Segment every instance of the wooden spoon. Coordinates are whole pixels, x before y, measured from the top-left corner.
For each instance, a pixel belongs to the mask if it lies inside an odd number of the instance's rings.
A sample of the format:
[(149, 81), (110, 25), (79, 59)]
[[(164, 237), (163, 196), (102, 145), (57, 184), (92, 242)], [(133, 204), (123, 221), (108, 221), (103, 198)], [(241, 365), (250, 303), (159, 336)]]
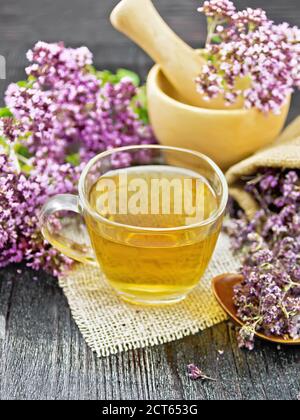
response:
[(111, 22), (115, 28), (126, 35), (142, 48), (153, 60), (161, 66), (165, 75), (174, 87), (176, 91), (176, 99), (191, 105), (204, 108), (217, 109), (226, 109), (241, 108), (244, 104), (240, 102), (230, 107), (225, 105), (223, 98), (217, 98), (206, 102), (196, 89), (195, 79), (201, 72), (202, 67), (205, 62), (200, 53), (189, 46), (182, 39), (177, 36), (161, 17), (150, 0), (122, 0), (115, 8), (111, 15)]
[[(224, 310), (234, 322), (240, 326), (244, 325), (242, 321), (237, 317), (237, 313), (236, 308), (233, 302), (234, 291), (234, 287), (238, 284), (243, 280), (243, 276), (236, 274), (223, 274), (213, 279), (212, 286), (214, 294), (217, 300), (221, 306)], [(282, 345), (300, 345), (300, 340), (294, 340), (290, 339), (286, 340), (275, 336), (269, 336), (259, 333), (254, 334), (259, 338), (266, 341)]]

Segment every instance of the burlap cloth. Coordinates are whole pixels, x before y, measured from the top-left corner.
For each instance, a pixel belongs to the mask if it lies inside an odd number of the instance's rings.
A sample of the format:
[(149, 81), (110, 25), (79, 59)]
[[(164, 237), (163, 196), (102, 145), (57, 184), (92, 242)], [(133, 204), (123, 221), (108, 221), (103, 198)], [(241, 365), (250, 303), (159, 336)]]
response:
[(267, 167), (273, 168), (292, 169), (300, 168), (300, 116), (291, 123), (279, 137), (273, 145), (260, 151), (256, 154), (232, 167), (226, 174), (227, 180), (229, 184), (231, 194), (245, 211), (250, 220), (258, 209), (256, 201), (244, 189), (246, 177), (257, 174), (260, 168)]
[(104, 276), (99, 269), (89, 266), (80, 265), (68, 275), (58, 280), (68, 300), (73, 317), (88, 345), (99, 356), (106, 356), (131, 349), (147, 347), (176, 340), (188, 335), (193, 334), (226, 320), (226, 315), (215, 301), (211, 289), (211, 279), (222, 272), (235, 272), (239, 266), (237, 259), (233, 257), (229, 249), (229, 240), (223, 233), (219, 240), (214, 257), (204, 277), (197, 288), (190, 294), (186, 300), (175, 305), (162, 307), (144, 307), (131, 305), (122, 301), (106, 281)]
[[(211, 278), (225, 272), (235, 272), (241, 263), (232, 255), (228, 238), (223, 233), (220, 238), (212, 261), (204, 277), (197, 288), (192, 292), (186, 300), (175, 305), (158, 308), (133, 306), (122, 301), (108, 283), (100, 270), (89, 266), (81, 265), (67, 275), (58, 280), (68, 300), (74, 319), (87, 343), (98, 356), (106, 356), (131, 349), (142, 348), (172, 341), (200, 331), (226, 320), (226, 315), (215, 301), (211, 289)], [(252, 157), (236, 165), (228, 171), (227, 176), (231, 192), (250, 217), (257, 209), (256, 203), (243, 189), (243, 177), (256, 173), (260, 167), (283, 167), (296, 168), (300, 167), (300, 118), (297, 118), (284, 132), (272, 147), (263, 150)]]

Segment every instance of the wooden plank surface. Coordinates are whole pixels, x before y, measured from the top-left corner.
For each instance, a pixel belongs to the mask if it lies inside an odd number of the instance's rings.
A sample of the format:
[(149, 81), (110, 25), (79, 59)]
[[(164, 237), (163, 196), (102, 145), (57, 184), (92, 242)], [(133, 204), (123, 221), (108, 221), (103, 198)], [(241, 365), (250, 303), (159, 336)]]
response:
[[(125, 353), (107, 358), (98, 359), (87, 347), (72, 319), (66, 300), (55, 279), (45, 274), (22, 269), (22, 273), (17, 273), (17, 266), (0, 270), (0, 399), (206, 399), (210, 400), (229, 399), (296, 399), (300, 391), (300, 348), (278, 348), (265, 343), (258, 343), (255, 352), (238, 351), (235, 334), (230, 325), (224, 323), (195, 336), (188, 337), (173, 343)], [(94, 52), (96, 65), (100, 68), (116, 68), (120, 66), (132, 68), (145, 77), (152, 62), (141, 51), (111, 28), (107, 18), (117, 0), (27, 0), (0, 0), (0, 54), (7, 58), (7, 81), (0, 81), (0, 93), (1, 99), (8, 82), (24, 78), (25, 52), (39, 39), (50, 41), (63, 40), (69, 45), (87, 45)], [(203, 45), (205, 34), (204, 23), (194, 11), (199, 3), (193, 0), (158, 0), (154, 2), (166, 19), (181, 36), (195, 46)], [(285, 20), (300, 25), (299, 0), (274, 1), (259, 0), (253, 1), (235, 1), (241, 7), (248, 5), (265, 7), (273, 18), (279, 21)], [(199, 364), (204, 371), (217, 379), (217, 383), (206, 383), (192, 382), (187, 378), (186, 365), (192, 362)], [(296, 94), (290, 118), (299, 114), (300, 96)], [(224, 350), (224, 355), (219, 355), (218, 350)]]

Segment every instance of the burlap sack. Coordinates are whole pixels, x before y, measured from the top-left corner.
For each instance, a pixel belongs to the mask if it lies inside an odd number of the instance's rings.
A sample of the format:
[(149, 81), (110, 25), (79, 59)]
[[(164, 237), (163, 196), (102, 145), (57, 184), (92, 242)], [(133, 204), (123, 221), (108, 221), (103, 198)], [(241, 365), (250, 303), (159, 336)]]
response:
[(260, 168), (267, 167), (274, 168), (293, 169), (300, 168), (300, 117), (298, 117), (284, 131), (273, 145), (260, 151), (251, 157), (235, 165), (228, 171), (226, 175), (231, 194), (245, 211), (248, 217), (252, 218), (258, 208), (257, 204), (253, 197), (244, 190), (245, 182), (245, 178), (250, 175), (257, 174)]

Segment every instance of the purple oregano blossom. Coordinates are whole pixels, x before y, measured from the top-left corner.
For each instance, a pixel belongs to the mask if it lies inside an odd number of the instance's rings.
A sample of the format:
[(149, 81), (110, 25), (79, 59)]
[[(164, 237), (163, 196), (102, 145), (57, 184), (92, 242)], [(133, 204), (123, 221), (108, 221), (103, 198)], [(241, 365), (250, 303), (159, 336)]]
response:
[(271, 112), (278, 114), (290, 95), (296, 88), (300, 88), (300, 30), (296, 27), (292, 27), (285, 23), (278, 25), (268, 19), (264, 10), (247, 8), (243, 11), (237, 11), (233, 3), (227, 0), (213, 0), (205, 2), (199, 10), (207, 16), (208, 22), (208, 36), (204, 56), (207, 62), (196, 82), (198, 91), (208, 100), (222, 95), (228, 105), (233, 104), (242, 96), (245, 108), (255, 108), (265, 113)]
[(236, 217), (227, 223), (227, 229), (232, 238), (232, 244), (235, 251), (244, 253), (242, 273), (244, 277), (242, 284), (236, 287), (234, 300), (238, 310), (238, 316), (245, 323), (245, 327), (240, 330), (239, 337), (239, 346), (254, 349), (254, 333), (258, 332), (283, 338), (300, 339), (300, 171), (288, 170), (269, 169), (260, 171), (260, 175), (247, 180), (246, 189), (257, 201), (261, 209), (249, 223), (243, 212), (238, 211)]
[(0, 260), (0, 267), (4, 267), (10, 263), (19, 263), (25, 261), (28, 267), (36, 269), (42, 268), (56, 275), (61, 269), (65, 269), (71, 264), (71, 260), (63, 256), (43, 240), (38, 224), (38, 211), (49, 196), (60, 193), (75, 193), (75, 185), (79, 175), (80, 167), (73, 167), (69, 164), (59, 164), (45, 160), (36, 165), (29, 176), (19, 170), (8, 156), (3, 153), (0, 157)]
[[(37, 269), (42, 268), (56, 275), (71, 264), (70, 260), (62, 256), (43, 239), (38, 226), (38, 212), (48, 198), (59, 193), (72, 193), (76, 191), (77, 182), (83, 165), (96, 153), (119, 146), (154, 143), (155, 139), (147, 120), (147, 114), (144, 104), (144, 96), (142, 88), (138, 88), (138, 78), (134, 73), (121, 69), (115, 75), (107, 71), (99, 72), (92, 67), (92, 55), (86, 47), (76, 49), (66, 48), (62, 43), (50, 44), (40, 42), (26, 55), (31, 63), (27, 69), (28, 79), (9, 86), (6, 93), (6, 107), (0, 110), (0, 268), (12, 263), (25, 262), (27, 266)], [(130, 156), (120, 155), (122, 166), (130, 163)]]
[(10, 85), (6, 93), (6, 102), (7, 106), (14, 116), (14, 127), (9, 123), (8, 131), (3, 132), (12, 142), (24, 138), (24, 143), (31, 154), (39, 158), (47, 157), (53, 159), (57, 162), (63, 162), (70, 151), (77, 150), (83, 162), (97, 153), (111, 148), (129, 145), (153, 143), (154, 139), (151, 128), (138, 117), (140, 105), (137, 98), (137, 88), (130, 77), (123, 76), (113, 84), (106, 72), (97, 72), (91, 67), (92, 61), (92, 56), (88, 49), (83, 47), (76, 49), (65, 48), (63, 44), (47, 44), (39, 41), (32, 51), (28, 52), (27, 56), (32, 63), (26, 70), (28, 75), (28, 81)]

